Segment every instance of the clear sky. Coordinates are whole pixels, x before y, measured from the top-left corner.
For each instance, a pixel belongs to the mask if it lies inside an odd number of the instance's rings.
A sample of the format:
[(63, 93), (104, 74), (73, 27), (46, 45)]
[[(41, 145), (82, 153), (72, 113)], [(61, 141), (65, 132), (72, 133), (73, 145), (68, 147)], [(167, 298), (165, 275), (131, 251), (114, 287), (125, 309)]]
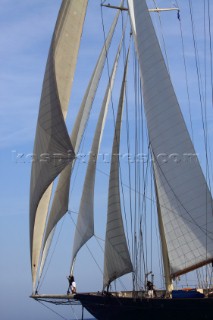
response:
[[(1, 0), (0, 21), (0, 94), (1, 98), (0, 109), (0, 195), (0, 251), (1, 255), (0, 266), (0, 286), (1, 290), (0, 309), (0, 317), (4, 320), (42, 319), (49, 320), (60, 318), (29, 298), (32, 288), (31, 281), (28, 220), (30, 175), (31, 165), (28, 155), (32, 152), (42, 83), (47, 56), (53, 30), (61, 0), (18, 0)], [(68, 115), (68, 130), (72, 127), (76, 113), (95, 63), (99, 51), (103, 43), (103, 34), (100, 16), (100, 0), (90, 0), (88, 15), (86, 19), (81, 49), (81, 57), (78, 63), (77, 70), (79, 77), (74, 84), (71, 100), (71, 110)], [(43, 292), (61, 293), (65, 292), (67, 288), (66, 276), (69, 271), (71, 244), (71, 237), (74, 228), (70, 217), (66, 216), (61, 227), (63, 232), (57, 245), (61, 249), (52, 262), (54, 268), (50, 269), (49, 282)], [(176, 14), (167, 14), (171, 17), (164, 19), (163, 27), (168, 37), (167, 48), (170, 53), (170, 61), (172, 67), (171, 76), (177, 86), (177, 93), (179, 98), (183, 103), (183, 110), (186, 114), (186, 121), (190, 128), (188, 112), (187, 99), (183, 74), (184, 70), (183, 64), (175, 66), (176, 51), (172, 50), (174, 45), (181, 49), (181, 42), (175, 38), (179, 26), (177, 21)], [(195, 69), (192, 40), (189, 36), (191, 30), (186, 22), (186, 36), (188, 40), (186, 47), (186, 55), (189, 70), (193, 72), (189, 78), (191, 99), (193, 112), (194, 141), (204, 168), (204, 160), (200, 117)], [(90, 256), (85, 248), (80, 255), (77, 267), (83, 273), (79, 282), (79, 290), (101, 290), (102, 284), (102, 274), (95, 268), (95, 261), (87, 265)], [(200, 22), (198, 14), (202, 8), (198, 5), (198, 1), (193, 1), (196, 20), (196, 34), (201, 65), (203, 60), (203, 35), (198, 26)], [(107, 181), (107, 177), (100, 174), (97, 177), (97, 184), (101, 191), (97, 199), (96, 211), (102, 211), (102, 203), (106, 198), (106, 190), (102, 185), (102, 181)], [(207, 112), (209, 135), (213, 135), (213, 121), (212, 109), (208, 92)], [(74, 318), (70, 307), (55, 309), (67, 319)], [(75, 191), (70, 206), (70, 210), (77, 211), (79, 203)], [(105, 25), (107, 30), (113, 14), (105, 9), (104, 14)], [(91, 244), (97, 259), (103, 254), (95, 241)], [(103, 234), (103, 227), (99, 226), (100, 222), (106, 218), (98, 217), (97, 234)], [(185, 20), (189, 19), (189, 12), (183, 7), (181, 14)], [(161, 6), (171, 5), (171, 1), (158, 1)], [(92, 121), (87, 131), (90, 137), (90, 128), (94, 127)], [(107, 146), (102, 148), (102, 152), (109, 152)], [(96, 98), (96, 106), (102, 99)], [(81, 164), (83, 173), (86, 165)], [(134, 99), (130, 97), (130, 105)], [(94, 119), (96, 111), (91, 115)], [(82, 186), (82, 179), (78, 184)], [(114, 39), (119, 39), (117, 34)], [(115, 92), (114, 98), (118, 97)], [(112, 110), (109, 119), (112, 115)]]

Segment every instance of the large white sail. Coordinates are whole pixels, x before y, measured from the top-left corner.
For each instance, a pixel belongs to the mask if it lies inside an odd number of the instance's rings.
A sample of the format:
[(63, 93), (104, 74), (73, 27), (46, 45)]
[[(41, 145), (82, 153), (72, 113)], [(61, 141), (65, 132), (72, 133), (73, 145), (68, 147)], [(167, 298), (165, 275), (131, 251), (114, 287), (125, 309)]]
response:
[[(79, 110), (70, 139), (76, 154), (78, 153), (80, 146), (83, 134), (88, 120), (92, 105), (98, 85), (104, 66), (106, 59), (108, 50), (110, 46), (111, 42), (120, 13), (119, 9), (114, 19), (102, 49), (93, 73), (88, 86)], [(68, 209), (70, 182), (71, 175), (75, 160), (73, 160), (62, 172), (60, 175), (56, 190), (54, 196), (53, 202), (50, 213), (44, 239), (44, 252), (42, 258), (42, 267), (43, 265), (51, 242), (48, 238), (50, 234), (55, 227), (58, 222), (64, 215)], [(40, 274), (43, 272), (40, 270)]]
[(89, 160), (86, 174), (78, 216), (75, 233), (73, 249), (73, 253), (71, 265), (71, 270), (73, 270), (73, 263), (79, 250), (94, 234), (94, 188), (95, 184), (96, 164), (97, 159), (103, 131), (105, 124), (106, 117), (113, 87), (122, 45), (123, 39), (123, 35), (118, 48), (118, 50), (112, 70), (111, 74), (104, 98), (98, 121), (95, 132)]
[(123, 223), (121, 209), (120, 197), (119, 178), (119, 158), (120, 136), (121, 122), (123, 106), (124, 102), (125, 90), (125, 84), (127, 71), (128, 61), (128, 55), (127, 60), (124, 72), (118, 108), (116, 122), (115, 127), (115, 131), (112, 150), (112, 154), (109, 183), (108, 202), (107, 222), (105, 244), (104, 267), (104, 282), (103, 284), (104, 288), (109, 285), (112, 281), (125, 274), (133, 271), (132, 265), (126, 240)]
[(159, 202), (167, 245), (169, 258), (171, 275), (175, 276), (186, 272), (208, 263), (213, 260), (213, 228), (212, 197), (208, 188), (182, 115), (163, 57), (145, 0), (128, 0), (130, 11), (137, 52), (140, 65), (144, 103), (149, 135), (151, 145), (154, 156), (154, 169)]
[(68, 164), (74, 158), (74, 153), (66, 127), (64, 120), (66, 116), (74, 74), (77, 57), (80, 41), (87, 5), (87, 1), (83, 0), (63, 0), (57, 21), (49, 53), (43, 84), (36, 134), (34, 149), (34, 154), (36, 158), (32, 164), (31, 181), (30, 206), (30, 230), (31, 252), (32, 270), (33, 286), (35, 291), (35, 285), (40, 253), (52, 187), (51, 183), (55, 178)]

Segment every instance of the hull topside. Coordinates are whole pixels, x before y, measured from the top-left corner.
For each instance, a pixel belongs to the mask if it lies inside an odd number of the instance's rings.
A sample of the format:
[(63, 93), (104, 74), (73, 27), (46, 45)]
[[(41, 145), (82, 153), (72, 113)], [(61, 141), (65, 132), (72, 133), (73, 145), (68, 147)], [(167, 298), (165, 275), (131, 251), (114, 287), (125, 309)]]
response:
[(213, 320), (213, 299), (211, 298), (176, 299), (154, 298), (137, 298), (108, 296), (99, 294), (76, 294), (75, 299), (79, 300), (84, 307), (98, 320), (108, 320), (106, 319), (115, 320), (121, 319), (124, 320), (141, 319), (157, 320), (155, 319), (174, 320), (190, 320), (191, 317), (194, 320)]

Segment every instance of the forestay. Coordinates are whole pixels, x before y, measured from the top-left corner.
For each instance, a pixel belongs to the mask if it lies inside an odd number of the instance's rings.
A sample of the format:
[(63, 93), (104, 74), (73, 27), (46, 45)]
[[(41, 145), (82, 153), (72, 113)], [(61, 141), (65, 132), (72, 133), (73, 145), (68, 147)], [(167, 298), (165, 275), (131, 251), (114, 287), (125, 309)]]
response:
[(152, 151), (154, 155), (154, 167), (157, 191), (165, 234), (169, 257), (171, 275), (176, 276), (208, 263), (213, 260), (213, 227), (212, 198), (203, 174), (181, 112), (163, 57), (145, 0), (128, 0), (131, 15), (133, 30), (141, 72), (142, 88), (150, 142)]

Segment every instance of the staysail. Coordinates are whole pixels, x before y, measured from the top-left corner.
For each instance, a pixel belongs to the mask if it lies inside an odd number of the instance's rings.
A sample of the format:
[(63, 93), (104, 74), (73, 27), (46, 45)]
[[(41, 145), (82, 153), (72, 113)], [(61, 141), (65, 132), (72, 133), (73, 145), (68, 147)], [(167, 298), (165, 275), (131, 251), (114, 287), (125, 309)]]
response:
[(49, 52), (43, 84), (34, 148), (34, 160), (32, 164), (31, 179), (30, 202), (30, 239), (33, 286), (34, 290), (42, 242), (52, 187), (51, 183), (55, 178), (68, 164), (74, 158), (74, 152), (66, 127), (64, 120), (66, 116), (70, 94), (70, 89), (72, 85), (79, 46), (87, 5), (87, 1), (83, 0), (63, 0), (58, 17)]
[(144, 104), (150, 141), (153, 154), (155, 177), (159, 203), (168, 251), (170, 267), (170, 272), (172, 277), (182, 274), (206, 264), (213, 260), (213, 231), (212, 197), (206, 182), (182, 115), (163, 57), (145, 0), (128, 0), (137, 53), (140, 65)]
[(103, 131), (104, 127), (112, 90), (118, 65), (121, 50), (123, 41), (123, 35), (118, 48), (118, 50), (112, 70), (111, 74), (104, 98), (98, 121), (95, 132), (92, 146), (87, 169), (83, 190), (82, 195), (76, 228), (74, 240), (72, 261), (71, 264), (71, 275), (73, 272), (73, 264), (77, 254), (80, 249), (94, 234), (94, 188), (95, 184), (96, 164)]
[[(83, 135), (89, 116), (92, 105), (99, 82), (104, 66), (106, 59), (108, 50), (110, 46), (112, 39), (118, 20), (120, 14), (120, 10), (118, 10), (112, 24), (100, 54), (96, 65), (89, 83), (76, 119), (72, 133), (70, 138), (74, 149), (76, 154), (78, 153)], [(71, 174), (75, 162), (75, 158), (62, 172), (59, 178), (58, 184), (55, 192), (52, 206), (49, 217), (44, 240), (44, 245), (40, 274), (41, 274), (48, 250), (51, 243), (51, 239), (53, 235), (55, 226), (68, 210), (69, 195)], [(124, 4), (122, 0), (121, 5)]]
[(125, 90), (125, 85), (127, 71), (128, 61), (128, 54), (124, 72), (118, 108), (115, 129), (112, 151), (112, 156), (111, 163), (109, 184), (108, 201), (107, 223), (106, 232), (105, 244), (104, 267), (104, 282), (103, 284), (104, 288), (109, 285), (112, 281), (125, 274), (133, 271), (132, 265), (126, 240), (123, 223), (121, 209), (120, 195), (119, 180), (119, 154), (120, 138), (121, 122), (123, 106), (124, 102)]

